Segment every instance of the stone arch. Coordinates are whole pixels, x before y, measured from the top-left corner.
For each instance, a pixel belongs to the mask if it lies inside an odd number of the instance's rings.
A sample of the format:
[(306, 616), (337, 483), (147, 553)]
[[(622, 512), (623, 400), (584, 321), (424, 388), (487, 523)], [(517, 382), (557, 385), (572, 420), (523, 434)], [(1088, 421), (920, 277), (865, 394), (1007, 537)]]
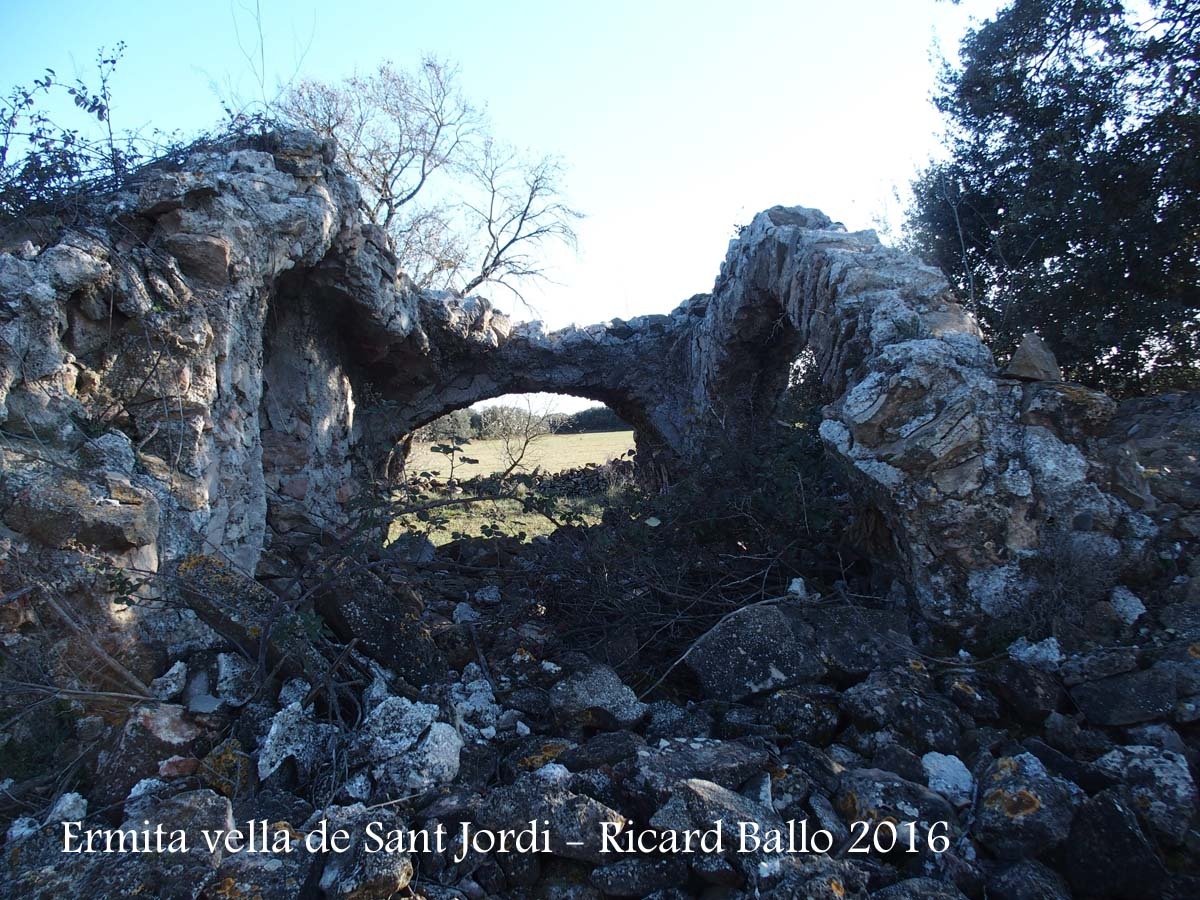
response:
[(565, 350), (545, 352), (525, 335), (533, 329), (519, 327), (504, 344), (492, 351), (454, 358), (414, 379), (412, 370), (397, 371), (387, 367), (377, 367), (362, 373), (384, 400), (379, 412), (387, 426), (380, 426), (378, 440), (385, 444), (449, 413), (510, 394), (547, 393), (580, 397), (607, 405), (634, 429), (639, 446), (649, 452), (674, 451), (676, 447), (663, 435), (652, 412), (651, 392), (635, 378), (640, 368), (632, 359)]
[[(791, 333), (791, 340), (812, 350), (824, 385), (835, 399), (826, 407), (820, 432), (828, 452), (842, 464), (857, 495), (879, 512), (891, 531), (896, 554), (923, 613), (936, 622), (961, 626), (988, 616), (1002, 616), (1038, 586), (1033, 570), (1048, 531), (1083, 515), (1091, 531), (1066, 538), (1102, 544), (1111, 558), (1136, 554), (1143, 538), (1119, 540), (1115, 535), (1149, 534), (1154, 526), (1108, 490), (1103, 467), (1088, 464), (1089, 438), (1102, 431), (1116, 406), (1106, 396), (1073, 384), (1024, 381), (999, 375), (974, 319), (954, 302), (943, 276), (907, 254), (882, 246), (872, 232), (850, 233), (815, 210), (776, 207), (759, 214), (732, 244), (694, 338), (688, 367), (693, 404), (729, 407), (735, 428), (752, 435), (763, 398), (745, 397), (747, 387), (770, 377), (747, 377), (759, 368), (777, 364), (752, 352), (764, 343), (764, 307), (780, 318), (771, 326)], [(691, 432), (696, 446), (707, 440), (703, 429)]]
[(430, 324), (432, 374), (415, 381), (411, 358), (383, 355), (378, 365), (397, 374), (385, 393), (397, 400), (403, 426), (492, 393), (532, 390), (563, 391), (615, 402), (666, 450), (683, 458), (702, 455), (716, 440), (752, 448), (756, 435), (771, 427), (771, 414), (786, 382), (787, 364), (802, 347), (812, 351), (823, 383), (833, 397), (820, 430), (827, 449), (844, 466), (854, 490), (888, 525), (908, 583), (916, 590), (922, 610), (938, 621), (957, 624), (984, 615), (1000, 615), (1034, 584), (1025, 563), (1037, 555), (1047, 525), (1083, 511), (1101, 532), (1138, 531), (1132, 510), (1089, 476), (1078, 433), (1028, 413), (1031, 406), (1077, 405), (1094, 421), (1112, 413), (1111, 400), (1076, 386), (1025, 383), (1000, 377), (973, 318), (954, 302), (942, 275), (905, 254), (882, 246), (872, 232), (850, 233), (816, 210), (776, 207), (758, 215), (731, 246), (711, 294), (692, 297), (670, 314), (543, 333), (536, 326), (514, 326), (481, 299), (422, 294), (418, 302), (434, 307), (420, 319)]
[[(155, 525), (138, 531), (138, 558), (169, 559), (194, 548), (217, 549), (250, 570), (274, 541), (301, 541), (347, 522), (349, 501), (379, 452), (420, 422), (492, 394), (542, 389), (593, 397), (615, 407), (659, 453), (685, 458), (703, 455), (717, 437), (752, 448), (782, 390), (785, 365), (801, 347), (812, 351), (831, 396), (820, 431), (829, 453), (845, 467), (852, 489), (887, 521), (907, 581), (930, 618), (957, 623), (1004, 613), (1012, 598), (1036, 585), (1033, 567), (1048, 529), (1087, 523), (1067, 538), (1090, 541), (1115, 557), (1135, 554), (1157, 527), (1133, 506), (1150, 502), (1134, 468), (1108, 462), (1124, 436), (1107, 432), (1116, 407), (1107, 397), (1077, 386), (1002, 378), (971, 317), (954, 304), (942, 275), (864, 232), (850, 233), (813, 209), (776, 207), (759, 214), (731, 244), (713, 289), (662, 315), (544, 332), (536, 325), (515, 325), (483, 298), (417, 290), (401, 273), (380, 229), (362, 221), (356, 186), (332, 164), (332, 147), (300, 132), (197, 149), (179, 165), (149, 168), (86, 229), (68, 231), (52, 247), (0, 254), (0, 424), (74, 460), (86, 440), (76, 422), (103, 423), (115, 444), (136, 445), (145, 459), (135, 477), (156, 498)], [(52, 483), (52, 472), (35, 469), (10, 483), (18, 522), (30, 479)]]

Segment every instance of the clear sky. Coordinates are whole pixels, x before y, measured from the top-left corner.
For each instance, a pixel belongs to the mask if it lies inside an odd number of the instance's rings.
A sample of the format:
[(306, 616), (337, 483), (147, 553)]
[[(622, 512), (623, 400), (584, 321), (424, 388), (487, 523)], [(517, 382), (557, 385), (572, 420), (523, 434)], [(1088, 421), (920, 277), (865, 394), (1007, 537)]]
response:
[[(854, 229), (901, 218), (893, 196), (936, 149), (941, 124), (929, 101), (938, 66), (935, 48), (952, 56), (970, 17), (987, 17), (997, 6), (996, 0), (789, 0), (749, 2), (487, 2), (350, 0), (320, 3), (261, 0), (268, 89), (295, 74), (331, 80), (388, 59), (407, 67), (429, 52), (459, 64), (464, 93), (486, 106), (497, 136), (535, 152), (559, 154), (567, 166), (568, 201), (587, 216), (578, 224), (579, 250), (552, 253), (548, 264), (554, 280), (527, 293), (538, 314), (551, 327), (668, 310), (685, 298), (710, 288), (735, 226), (775, 203), (815, 206)], [(253, 0), (180, 4), (126, 0), (41, 4), (1, 0), (0, 87), (30, 80), (49, 65), (62, 76), (88, 71), (97, 47), (124, 40), (129, 46), (115, 79), (114, 125), (191, 130), (213, 125), (221, 114), (215, 84), (255, 96), (260, 90), (241, 48), (254, 49)], [(501, 290), (495, 301), (511, 308), (512, 300)]]

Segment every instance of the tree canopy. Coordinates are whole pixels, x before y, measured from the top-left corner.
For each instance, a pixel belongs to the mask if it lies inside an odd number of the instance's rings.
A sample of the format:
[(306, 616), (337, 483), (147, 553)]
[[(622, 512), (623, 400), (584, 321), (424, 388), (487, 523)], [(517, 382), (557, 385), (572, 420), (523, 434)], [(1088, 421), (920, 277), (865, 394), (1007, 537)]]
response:
[(979, 318), (1000, 354), (1011, 350), (1027, 330), (1039, 333), (1054, 348), (1068, 376), (1124, 394), (1168, 387), (1200, 385), (1200, 91), (1200, 0), (1012, 0), (994, 17), (964, 35), (958, 64), (945, 67), (934, 103), (948, 119), (947, 160), (932, 163), (916, 179), (908, 233), (913, 248), (941, 267)]

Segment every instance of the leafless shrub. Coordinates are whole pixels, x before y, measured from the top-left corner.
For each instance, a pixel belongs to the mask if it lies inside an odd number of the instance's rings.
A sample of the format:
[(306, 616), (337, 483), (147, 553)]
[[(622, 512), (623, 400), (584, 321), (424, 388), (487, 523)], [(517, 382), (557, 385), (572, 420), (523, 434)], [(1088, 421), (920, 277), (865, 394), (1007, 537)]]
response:
[(1023, 636), (1036, 640), (1051, 636), (1070, 642), (1075, 640), (1083, 627), (1089, 610), (1098, 602), (1106, 599), (1117, 583), (1124, 562), (1120, 552), (1102, 537), (1089, 532), (1078, 532), (1056, 526), (1044, 532), (1038, 555), (1027, 562), (1026, 571), (1036, 586), (1004, 622), (1005, 638)]
[(486, 409), (482, 412), (486, 433), (501, 441), (503, 458), (506, 464), (501, 479), (524, 467), (531, 450), (538, 441), (554, 433), (556, 426), (556, 417), (550, 407), (544, 405), (536, 408), (527, 397), (524, 408), (513, 406), (499, 406)]
[(574, 243), (573, 221), (580, 215), (562, 201), (562, 168), (552, 156), (530, 160), (491, 137), (483, 112), (460, 93), (457, 68), (432, 56), (410, 72), (385, 61), (367, 75), (353, 75), (337, 84), (304, 79), (287, 89), (273, 109), (284, 119), (335, 141), (340, 165), (354, 177), (364, 191), (366, 213), (387, 232), (404, 272), (420, 287), (470, 292), (485, 283), (502, 284), (520, 297), (520, 284), (545, 273), (537, 253), (546, 242)]

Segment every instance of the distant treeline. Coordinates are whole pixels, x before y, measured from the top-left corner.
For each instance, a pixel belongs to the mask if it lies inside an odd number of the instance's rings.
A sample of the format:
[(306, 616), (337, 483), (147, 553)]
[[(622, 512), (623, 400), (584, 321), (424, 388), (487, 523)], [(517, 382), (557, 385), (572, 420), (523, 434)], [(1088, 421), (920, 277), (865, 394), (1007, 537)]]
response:
[(463, 409), (450, 413), (420, 428), (414, 438), (419, 442), (443, 441), (454, 438), (480, 440), (503, 438), (514, 430), (513, 423), (537, 419), (537, 431), (569, 434), (631, 430), (630, 425), (621, 419), (610, 409), (604, 406), (591, 407), (572, 414), (558, 413), (539, 414), (522, 407), (498, 405), (479, 409)]
[(609, 408), (605, 406), (598, 406), (582, 410), (573, 414), (557, 416), (561, 421), (552, 428), (557, 433), (579, 433), (625, 431), (630, 430), (631, 426), (619, 417)]

